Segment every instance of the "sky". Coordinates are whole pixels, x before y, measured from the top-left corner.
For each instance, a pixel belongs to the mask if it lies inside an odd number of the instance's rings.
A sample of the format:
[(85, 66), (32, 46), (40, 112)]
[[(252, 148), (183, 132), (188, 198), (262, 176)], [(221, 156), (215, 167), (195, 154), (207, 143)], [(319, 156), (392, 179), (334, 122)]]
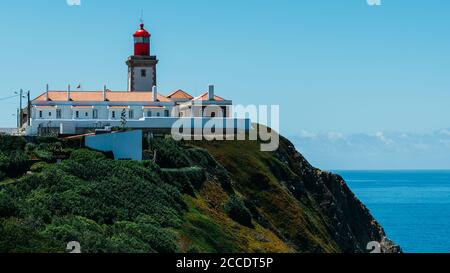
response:
[[(280, 105), (280, 130), (283, 135), (297, 139), (300, 147), (313, 151), (311, 142), (302, 142), (305, 136), (343, 135), (411, 134), (435, 136), (437, 131), (450, 127), (450, 53), (450, 0), (381, 0), (381, 5), (369, 5), (366, 0), (283, 0), (279, 1), (259, 0), (133, 0), (125, 1), (103, 0), (81, 0), (81, 6), (69, 6), (66, 0), (11, 0), (0, 8), (0, 127), (14, 127), (18, 98), (2, 100), (20, 89), (31, 90), (32, 97), (39, 95), (48, 83), (51, 89), (66, 89), (68, 84), (75, 86), (81, 83), (84, 90), (100, 90), (105, 83), (112, 90), (125, 90), (127, 75), (126, 58), (132, 54), (132, 34), (137, 30), (142, 10), (146, 27), (152, 34), (152, 53), (159, 57), (158, 83), (160, 92), (167, 93), (180, 88), (196, 95), (204, 91), (209, 83), (215, 83), (217, 94), (233, 100), (235, 104)], [(326, 168), (341, 167), (331, 163), (325, 152), (323, 157), (317, 158), (317, 165)], [(354, 162), (344, 165), (349, 169)]]

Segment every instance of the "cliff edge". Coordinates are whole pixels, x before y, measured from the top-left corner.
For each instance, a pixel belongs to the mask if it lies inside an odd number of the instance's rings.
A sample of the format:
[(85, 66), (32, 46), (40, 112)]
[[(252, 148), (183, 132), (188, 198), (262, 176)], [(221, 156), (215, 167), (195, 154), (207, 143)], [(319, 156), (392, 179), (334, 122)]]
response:
[(158, 139), (144, 140), (144, 155), (158, 155), (152, 160), (140, 162), (114, 161), (110, 154), (93, 151), (80, 147), (80, 143), (72, 143), (59, 139), (23, 138), (0, 135), (0, 252), (65, 252), (69, 241), (79, 241), (83, 252), (103, 253), (116, 252), (155, 252), (262, 253), (266, 252), (349, 253), (367, 252), (367, 244), (373, 241), (380, 242), (382, 252), (401, 252), (400, 248), (386, 238), (385, 232), (362, 203), (354, 195), (341, 177), (312, 167), (287, 139), (281, 137), (279, 150), (272, 152), (260, 152), (260, 141), (208, 141), (176, 142), (171, 139)]

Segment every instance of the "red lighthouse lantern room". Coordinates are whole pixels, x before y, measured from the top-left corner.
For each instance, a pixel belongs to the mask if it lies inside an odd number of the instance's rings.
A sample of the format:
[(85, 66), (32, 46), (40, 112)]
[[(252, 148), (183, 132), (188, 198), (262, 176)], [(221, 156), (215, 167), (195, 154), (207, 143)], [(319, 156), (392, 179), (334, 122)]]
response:
[(150, 54), (150, 38), (151, 34), (147, 31), (144, 28), (144, 24), (142, 23), (139, 30), (133, 35), (134, 37), (134, 55), (137, 56), (149, 56)]

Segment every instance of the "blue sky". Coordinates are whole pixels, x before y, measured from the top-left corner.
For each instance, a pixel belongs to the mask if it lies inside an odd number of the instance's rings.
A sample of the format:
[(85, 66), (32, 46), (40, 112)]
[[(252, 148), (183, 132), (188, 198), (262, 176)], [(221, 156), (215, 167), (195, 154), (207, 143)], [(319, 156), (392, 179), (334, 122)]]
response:
[[(52, 89), (64, 89), (69, 83), (76, 85), (81, 82), (84, 89), (101, 89), (105, 82), (111, 90), (126, 90), (126, 69), (125, 60), (132, 52), (132, 34), (138, 26), (142, 8), (146, 25), (152, 34), (152, 51), (159, 56), (158, 78), (160, 91), (167, 93), (179, 87), (197, 95), (210, 83), (215, 83), (218, 94), (242, 104), (279, 104), (281, 111), (281, 133), (295, 137), (303, 132), (319, 133), (338, 132), (342, 134), (375, 134), (382, 131), (407, 132), (417, 134), (430, 134), (440, 129), (450, 127), (450, 53), (450, 16), (450, 0), (382, 0), (382, 6), (369, 6), (365, 0), (291, 0), (275, 1), (253, 0), (189, 0), (133, 0), (127, 1), (81, 0), (81, 6), (75, 7), (68, 6), (65, 0), (16, 0), (4, 5), (0, 11), (0, 98), (8, 97), (21, 88), (32, 91), (32, 95), (37, 95), (48, 82)], [(0, 101), (0, 127), (10, 127), (15, 125), (16, 100)]]

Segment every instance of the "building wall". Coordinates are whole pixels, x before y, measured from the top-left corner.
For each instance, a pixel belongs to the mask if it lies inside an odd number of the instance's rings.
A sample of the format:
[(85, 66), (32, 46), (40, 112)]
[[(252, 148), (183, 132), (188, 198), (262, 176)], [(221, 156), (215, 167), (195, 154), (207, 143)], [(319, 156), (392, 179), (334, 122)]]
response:
[(230, 117), (230, 107), (225, 105), (226, 106), (216, 106), (212, 105), (206, 106), (202, 106), (192, 105), (194, 106), (180, 110), (178, 116), (185, 117), (208, 117), (206, 118), (213, 117)]
[[(155, 71), (154, 67), (133, 67), (132, 80), (133, 91), (151, 91), (155, 83), (154, 79), (155, 75)], [(145, 70), (147, 72), (146, 73), (145, 77), (142, 77), (141, 70)]]
[[(93, 109), (91, 108), (76, 108), (72, 109), (72, 119), (93, 119)], [(77, 118), (77, 114), (78, 112), (78, 116)], [(61, 118), (63, 118), (62, 116)]]
[[(94, 105), (88, 108), (82, 107), (74, 107), (72, 102), (59, 102), (56, 107), (41, 106), (32, 107), (30, 125), (25, 127), (27, 135), (38, 135), (39, 132), (46, 131), (41, 129), (48, 129), (52, 128), (61, 134), (76, 134), (81, 132), (90, 131), (107, 127), (117, 127), (121, 126), (121, 115), (123, 108), (109, 108), (119, 104), (120, 106), (129, 104), (129, 107), (125, 108), (127, 117), (126, 128), (141, 129), (170, 129), (179, 119), (186, 120), (196, 121), (197, 125), (192, 128), (205, 126), (197, 124), (199, 120), (201, 124), (209, 121), (211, 116), (205, 112), (202, 106), (187, 106), (182, 109), (182, 117), (179, 116), (179, 107), (169, 103), (136, 103), (117, 103), (113, 104), (109, 102), (83, 102), (84, 105)], [(229, 101), (217, 106), (210, 109), (229, 108)], [(236, 125), (231, 125), (232, 128), (246, 130), (249, 126), (244, 127)], [(230, 119), (219, 114), (214, 116), (219, 119), (228, 120)], [(95, 109), (98, 115), (96, 119), (93, 115)], [(57, 117), (57, 111), (61, 111), (61, 117)], [(111, 116), (113, 111), (115, 112), (115, 117)], [(38, 115), (42, 111), (42, 118)], [(52, 101), (46, 105), (54, 104)], [(79, 114), (77, 119), (76, 110)], [(133, 116), (129, 115), (132, 110)], [(229, 115), (229, 110), (226, 114)]]
[(93, 108), (98, 110), (98, 119), (108, 119), (109, 115), (109, 112), (106, 106), (96, 106)]
[[(90, 120), (94, 119), (103, 120), (120, 120), (123, 108), (108, 108), (106, 105), (102, 106), (95, 106), (88, 108), (74, 108), (70, 105), (61, 105), (54, 108), (39, 108), (33, 107), (31, 117), (35, 120), (55, 120), (62, 119), (85, 120)], [(162, 117), (173, 116), (173, 106), (165, 106), (161, 109), (155, 108), (148, 109), (141, 105), (134, 105), (127, 108), (125, 108), (127, 119), (142, 119), (146, 117)], [(61, 110), (61, 117), (57, 118), (57, 110)], [(94, 117), (94, 109), (97, 113), (97, 117)], [(113, 112), (115, 112), (115, 118), (113, 118)], [(78, 117), (76, 116), (78, 111)], [(148, 115), (150, 111), (151, 115)], [(42, 118), (40, 115), (42, 112)]]
[[(153, 117), (136, 120), (128, 120), (125, 127), (135, 129), (171, 129), (175, 123), (182, 123), (185, 128), (204, 128), (206, 124), (212, 121), (216, 123), (216, 128), (226, 128), (244, 131), (251, 129), (251, 123), (249, 119), (225, 118), (218, 118), (214, 119), (204, 118), (198, 118), (158, 117)], [(71, 120), (55, 120), (33, 120), (31, 122), (31, 126), (26, 127), (26, 135), (37, 135), (40, 127), (47, 128), (57, 128), (61, 134), (72, 134), (81, 133), (88, 129), (93, 130), (98, 129), (102, 129), (106, 126), (115, 127), (119, 127), (121, 124), (120, 120)]]
[(55, 119), (56, 117), (56, 108), (52, 109), (44, 108), (35, 108), (32, 114), (32, 118), (39, 119), (48, 120)]
[(90, 148), (100, 151), (107, 152), (113, 152), (115, 160), (142, 160), (142, 149), (143, 135), (141, 130), (137, 130), (130, 132), (122, 132), (118, 133), (104, 134), (92, 136), (87, 136), (85, 140), (85, 145)]

